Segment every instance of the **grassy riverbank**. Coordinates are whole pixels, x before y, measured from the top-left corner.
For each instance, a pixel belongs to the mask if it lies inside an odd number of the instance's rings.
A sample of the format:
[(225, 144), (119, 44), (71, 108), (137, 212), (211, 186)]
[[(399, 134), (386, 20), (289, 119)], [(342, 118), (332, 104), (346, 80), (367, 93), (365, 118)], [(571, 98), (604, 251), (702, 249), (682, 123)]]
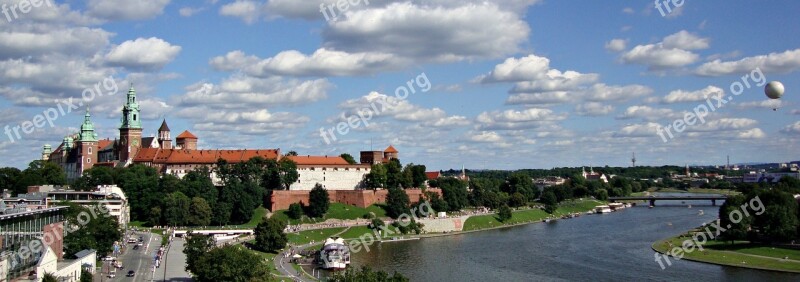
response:
[(517, 210), (512, 213), (512, 218), (504, 222), (500, 222), (495, 214), (473, 216), (465, 221), (463, 231), (470, 231), (494, 228), (525, 223), (539, 222), (549, 217), (559, 217), (565, 214), (578, 212), (579, 213), (584, 213), (587, 211), (592, 210), (595, 206), (604, 204), (604, 202), (588, 199), (574, 200), (562, 202), (556, 211), (552, 215), (548, 214), (542, 210), (537, 208), (531, 209)]
[[(682, 259), (707, 263), (739, 267), (778, 271), (800, 273), (800, 250), (791, 249), (755, 244), (751, 244), (747, 242), (735, 242), (731, 245), (729, 242), (713, 241), (709, 241), (701, 245), (704, 247), (702, 251), (696, 248), (692, 252), (684, 253)], [(681, 246), (684, 240), (691, 239), (687, 234), (697, 231), (691, 231), (684, 234), (655, 242), (651, 247), (656, 251), (660, 253), (665, 254), (676, 246)]]

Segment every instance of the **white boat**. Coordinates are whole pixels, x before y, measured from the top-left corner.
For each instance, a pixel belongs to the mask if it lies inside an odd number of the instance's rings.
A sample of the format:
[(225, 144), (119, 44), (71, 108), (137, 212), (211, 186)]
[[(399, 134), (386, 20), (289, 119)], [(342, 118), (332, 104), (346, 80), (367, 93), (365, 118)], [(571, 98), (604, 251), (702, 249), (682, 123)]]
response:
[(326, 240), (319, 252), (319, 263), (321, 268), (329, 270), (341, 270), (346, 268), (350, 263), (350, 250), (346, 243), (345, 245), (344, 239), (337, 237), (331, 237)]
[(612, 211), (612, 210), (609, 206), (605, 205), (595, 206), (595, 213), (603, 214), (604, 213), (611, 213)]
[(608, 206), (612, 211), (620, 210), (625, 208), (625, 205), (622, 203), (609, 203)]

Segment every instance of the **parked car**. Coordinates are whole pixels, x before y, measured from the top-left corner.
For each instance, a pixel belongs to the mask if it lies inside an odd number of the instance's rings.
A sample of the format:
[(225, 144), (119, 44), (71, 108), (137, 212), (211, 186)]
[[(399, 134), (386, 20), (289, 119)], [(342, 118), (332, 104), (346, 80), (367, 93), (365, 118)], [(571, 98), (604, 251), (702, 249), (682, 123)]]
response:
[(133, 250), (137, 250), (138, 249), (140, 245), (135, 245), (133, 248)]
[(135, 272), (132, 270), (131, 270), (127, 273), (127, 277), (133, 277), (135, 276)]
[(110, 256), (107, 256), (101, 259), (104, 261), (110, 261), (114, 260), (114, 258)]

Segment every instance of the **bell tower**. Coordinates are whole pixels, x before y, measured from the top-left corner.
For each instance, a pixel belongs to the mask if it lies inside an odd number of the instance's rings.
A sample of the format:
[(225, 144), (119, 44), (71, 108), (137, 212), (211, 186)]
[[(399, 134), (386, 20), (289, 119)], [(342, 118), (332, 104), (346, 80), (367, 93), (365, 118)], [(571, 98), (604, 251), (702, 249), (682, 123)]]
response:
[(160, 148), (165, 149), (172, 149), (172, 144), (170, 134), (170, 130), (165, 120), (163, 120), (161, 125), (159, 129), (158, 130), (158, 140)]
[(141, 138), (142, 134), (141, 117), (139, 111), (139, 106), (136, 100), (136, 92), (132, 85), (132, 83), (127, 94), (127, 99), (122, 111), (122, 116), (120, 129), (120, 138), (119, 161), (129, 164), (136, 155), (141, 147)]

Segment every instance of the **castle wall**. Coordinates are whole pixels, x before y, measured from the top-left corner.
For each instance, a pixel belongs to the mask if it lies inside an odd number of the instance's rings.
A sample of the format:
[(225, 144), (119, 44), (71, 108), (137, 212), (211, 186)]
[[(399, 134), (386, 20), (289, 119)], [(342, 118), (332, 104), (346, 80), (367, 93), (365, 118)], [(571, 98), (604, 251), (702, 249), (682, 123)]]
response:
[[(385, 203), (388, 194), (388, 190), (328, 190), (329, 198), (332, 203), (341, 203), (364, 208), (377, 203)], [(309, 202), (309, 195), (310, 191), (306, 190), (281, 190), (279, 191), (273, 191), (272, 198), (272, 205), (270, 209), (272, 211), (287, 209), (290, 204), (300, 202), (307, 206)], [(421, 189), (407, 189), (404, 190), (409, 197), (411, 203), (417, 202), (424, 197)], [(429, 188), (425, 191), (436, 193), (442, 195), (441, 190), (436, 188)]]
[(290, 186), (290, 190), (311, 190), (318, 183), (328, 190), (354, 190), (359, 188), (363, 188), (363, 182), (365, 175), (370, 172), (370, 167), (361, 165), (350, 165), (346, 166), (298, 166), (297, 170), (299, 177), (297, 181)]

